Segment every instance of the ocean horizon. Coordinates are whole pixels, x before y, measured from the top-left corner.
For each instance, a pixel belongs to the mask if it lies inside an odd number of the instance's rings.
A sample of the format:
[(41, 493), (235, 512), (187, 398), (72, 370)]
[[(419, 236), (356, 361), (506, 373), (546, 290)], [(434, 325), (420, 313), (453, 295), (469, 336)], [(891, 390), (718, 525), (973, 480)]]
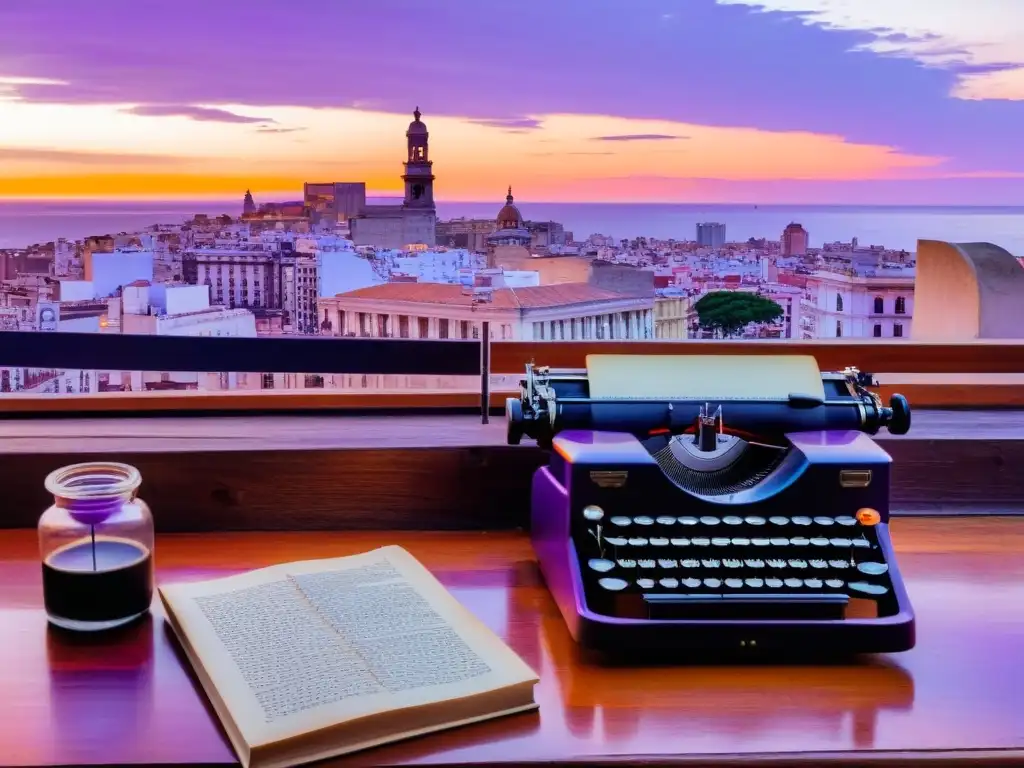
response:
[[(639, 237), (693, 240), (698, 222), (714, 221), (726, 224), (726, 239), (733, 242), (756, 238), (778, 239), (786, 225), (797, 221), (809, 231), (811, 246), (857, 238), (860, 244), (915, 251), (919, 238), (963, 242), (992, 242), (1018, 256), (1024, 256), (1024, 207), (811, 205), (697, 204), (660, 203), (574, 203), (515, 200), (526, 220), (559, 222), (580, 241), (595, 233), (621, 239)], [(21, 248), (62, 238), (78, 240), (88, 236), (139, 231), (152, 224), (179, 224), (198, 213), (239, 215), (241, 200), (0, 200), (0, 248)], [(494, 218), (504, 201), (439, 201), (437, 207), (439, 218)], [(389, 198), (373, 198), (370, 202), (394, 202)]]

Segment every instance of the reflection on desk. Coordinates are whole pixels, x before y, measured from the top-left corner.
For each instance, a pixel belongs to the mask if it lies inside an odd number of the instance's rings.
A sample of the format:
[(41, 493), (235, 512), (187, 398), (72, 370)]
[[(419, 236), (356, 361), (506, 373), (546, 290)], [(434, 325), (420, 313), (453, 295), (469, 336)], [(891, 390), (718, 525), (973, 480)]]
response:
[[(525, 534), (230, 534), (163, 537), (156, 546), (158, 575), (164, 581), (204, 578), (284, 561), (360, 552), (386, 542), (404, 546), (432, 570), (449, 589), (539, 672), (540, 716), (512, 717), (356, 754), (342, 761), (353, 765), (611, 761), (670, 764), (680, 755), (803, 753), (808, 765), (824, 765), (834, 756), (861, 751), (998, 749), (1000, 764), (1024, 763), (1024, 719), (1018, 703), (1021, 684), (1019, 649), (1024, 646), (1024, 520), (913, 519), (894, 523), (894, 537), (919, 616), (919, 645), (909, 653), (846, 664), (675, 667), (611, 664), (581, 652), (573, 643), (538, 574)], [(39, 604), (39, 572), (33, 532), (15, 532), (0, 541), (0, 575), (6, 579), (0, 597), (0, 747), (0, 765), (235, 763), (231, 750), (155, 604), (152, 617), (102, 641), (49, 630)]]

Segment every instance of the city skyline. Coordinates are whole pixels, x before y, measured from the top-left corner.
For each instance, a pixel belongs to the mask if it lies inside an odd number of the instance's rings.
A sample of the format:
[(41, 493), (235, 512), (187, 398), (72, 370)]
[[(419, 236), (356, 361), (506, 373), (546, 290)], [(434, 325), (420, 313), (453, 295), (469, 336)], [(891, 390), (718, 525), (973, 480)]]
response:
[(929, 0), (927, 14), (920, 3), (865, 0), (665, 0), (517, 3), (513, 14), (505, 5), (436, 0), (427, 7), (398, 0), (326, 8), (315, 18), (281, 13), (279, 5), (257, 0), (200, 5), (197, 0), (151, 3), (144, 13), (125, 0), (103, 0), (84, 9), (77, 3), (43, 0), (0, 11), (0, 197), (231, 197), (251, 188), (257, 197), (300, 196), (302, 181), (365, 180), (371, 194), (397, 195), (405, 125), (417, 105), (430, 129), (439, 200), (494, 200), (509, 182), (524, 199), (558, 201), (1024, 205), (1024, 153), (1016, 149), (1024, 122), (1024, 53), (1011, 44), (1024, 33), (1024, 10), (999, 1)]

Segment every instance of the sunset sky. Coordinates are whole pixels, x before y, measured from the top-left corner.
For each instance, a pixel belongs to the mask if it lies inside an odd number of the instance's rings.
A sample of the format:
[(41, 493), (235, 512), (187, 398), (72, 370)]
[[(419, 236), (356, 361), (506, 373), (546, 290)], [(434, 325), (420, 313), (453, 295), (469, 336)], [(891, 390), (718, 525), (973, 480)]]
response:
[(633, 201), (1023, 205), (1024, 191), (1024, 0), (332, 0), (313, 5), (264, 0), (33, 0), (0, 3), (0, 197), (239, 197), (249, 187), (258, 199), (299, 197), (302, 181), (366, 181), (372, 193), (393, 194), (399, 191), (405, 129), (417, 104), (430, 131), (439, 200), (494, 200), (512, 183), (521, 198), (538, 201)]

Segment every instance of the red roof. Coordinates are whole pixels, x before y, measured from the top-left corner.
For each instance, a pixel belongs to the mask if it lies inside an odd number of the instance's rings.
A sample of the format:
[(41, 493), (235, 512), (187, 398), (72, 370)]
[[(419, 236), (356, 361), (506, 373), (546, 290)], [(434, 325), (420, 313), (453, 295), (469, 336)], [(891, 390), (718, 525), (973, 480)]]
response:
[(140, 279), (132, 282), (126, 285), (126, 287), (148, 287), (151, 285), (150, 281), (144, 279)]
[[(593, 286), (588, 283), (561, 283), (550, 285), (494, 289), (489, 306), (496, 309), (534, 309), (606, 301), (614, 301), (632, 298), (622, 294)], [(463, 287), (457, 284), (392, 282), (338, 294), (338, 298), (413, 303), (442, 304), (452, 306), (471, 306), (472, 297), (463, 293)]]

